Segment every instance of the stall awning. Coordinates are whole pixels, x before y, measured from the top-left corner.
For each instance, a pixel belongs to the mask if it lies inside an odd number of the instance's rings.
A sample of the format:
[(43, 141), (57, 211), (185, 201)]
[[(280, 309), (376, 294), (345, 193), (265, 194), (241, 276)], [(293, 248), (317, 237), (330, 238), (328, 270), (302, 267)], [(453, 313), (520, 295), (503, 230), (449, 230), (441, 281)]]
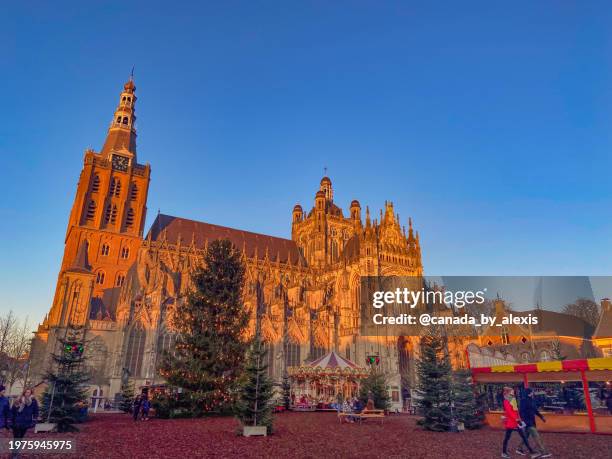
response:
[(530, 373), (566, 371), (612, 370), (612, 356), (605, 358), (600, 358), (539, 362), (531, 364), (508, 365), (504, 365), (485, 367), (476, 367), (471, 369), (473, 374), (486, 373)]

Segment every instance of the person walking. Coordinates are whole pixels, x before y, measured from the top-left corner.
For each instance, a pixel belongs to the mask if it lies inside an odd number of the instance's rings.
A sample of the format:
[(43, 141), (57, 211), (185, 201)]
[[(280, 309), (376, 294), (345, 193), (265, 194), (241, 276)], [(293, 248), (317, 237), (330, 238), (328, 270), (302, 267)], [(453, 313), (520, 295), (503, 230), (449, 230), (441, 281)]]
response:
[(513, 389), (509, 387), (504, 387), (503, 391), (504, 397), (503, 405), (504, 411), (504, 417), (502, 418), (504, 422), (505, 432), (501, 457), (504, 458), (510, 458), (508, 451), (508, 443), (513, 432), (517, 431), (519, 434), (524, 444), (531, 454), (532, 459), (539, 456), (530, 446), (524, 432), (525, 424), (520, 418), (517, 404)]
[(0, 429), (9, 429), (10, 409), (9, 399), (5, 396), (5, 389), (6, 389), (4, 385), (0, 384)]
[(137, 421), (140, 413), (142, 403), (141, 396), (137, 395), (134, 400), (132, 404), (132, 412), (134, 421)]
[[(545, 418), (539, 411), (535, 402), (533, 389), (527, 387), (525, 390), (519, 406), (519, 411), (521, 419), (526, 425), (525, 430), (525, 435), (528, 440), (531, 435), (541, 454), (539, 458), (547, 458), (552, 456), (545, 446), (541, 437), (536, 427), (536, 421), (535, 417), (537, 416), (544, 422), (546, 422)], [(515, 451), (522, 456), (526, 454), (521, 446)]]

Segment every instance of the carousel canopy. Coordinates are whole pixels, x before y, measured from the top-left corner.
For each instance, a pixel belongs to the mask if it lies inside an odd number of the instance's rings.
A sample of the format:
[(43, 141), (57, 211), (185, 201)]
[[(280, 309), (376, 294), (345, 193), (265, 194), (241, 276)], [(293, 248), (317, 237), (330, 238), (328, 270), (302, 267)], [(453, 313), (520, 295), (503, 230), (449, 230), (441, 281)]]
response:
[(341, 356), (334, 351), (333, 351), (307, 364), (297, 367), (289, 367), (288, 372), (290, 376), (298, 377), (317, 376), (352, 376), (360, 378), (367, 376), (367, 370), (357, 365), (351, 361)]
[(360, 369), (357, 365), (349, 360), (340, 356), (334, 351), (333, 351), (319, 358), (308, 364), (308, 366), (313, 367), (319, 367), (325, 369), (332, 369), (339, 368), (343, 370), (348, 368), (353, 369)]

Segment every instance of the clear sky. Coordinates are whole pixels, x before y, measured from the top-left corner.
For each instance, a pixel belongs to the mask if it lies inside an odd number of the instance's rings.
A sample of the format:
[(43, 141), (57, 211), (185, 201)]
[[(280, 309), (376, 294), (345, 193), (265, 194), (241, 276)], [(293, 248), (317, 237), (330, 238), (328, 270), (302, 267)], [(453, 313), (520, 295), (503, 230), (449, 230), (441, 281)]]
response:
[(612, 4), (603, 1), (433, 2), (224, 1), (220, 2), (3, 2), (0, 18), (0, 153), (3, 164), (0, 237), (0, 312), (12, 308), (37, 323), (49, 309), (60, 263), (66, 226), (85, 147), (100, 149), (124, 82), (135, 64), (139, 161), (153, 165), (147, 228), (159, 208), (165, 213), (289, 238), (291, 210), (296, 202), (310, 208), (325, 165), (334, 185), (336, 202), (345, 209), (355, 197), (376, 213), (386, 199), (393, 201), (405, 224), (411, 215), (421, 236), (425, 271), (432, 275), (503, 274), (507, 275), (612, 274), (612, 185), (611, 181), (612, 125)]

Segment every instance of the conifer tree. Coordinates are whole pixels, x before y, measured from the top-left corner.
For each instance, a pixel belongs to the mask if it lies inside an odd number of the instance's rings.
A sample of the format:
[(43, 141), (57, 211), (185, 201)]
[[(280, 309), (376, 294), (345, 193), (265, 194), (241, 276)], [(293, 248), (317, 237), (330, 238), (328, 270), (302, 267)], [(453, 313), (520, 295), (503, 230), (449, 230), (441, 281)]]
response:
[(458, 370), (453, 373), (452, 398), (453, 402), (453, 413), (456, 420), (463, 423), (466, 429), (476, 429), (481, 427), (484, 423), (484, 409), (482, 403), (484, 398), (479, 394), (475, 394), (470, 370)]
[(134, 397), (134, 383), (132, 380), (128, 380), (122, 384), (120, 390), (121, 400), (119, 405), (119, 409), (128, 414), (131, 410)]
[(272, 408), (273, 385), (267, 374), (267, 369), (266, 358), (267, 352), (261, 340), (259, 331), (258, 329), (249, 351), (247, 361), (245, 368), (245, 381), (241, 389), (240, 397), (236, 406), (236, 414), (244, 426), (267, 426), (267, 433), (271, 433), (273, 420), (272, 413)]
[(418, 422), (426, 429), (434, 431), (444, 431), (450, 429), (451, 413), (451, 366), (446, 347), (446, 337), (442, 335), (441, 331), (433, 326), (429, 326), (427, 334), (420, 338), (420, 357), (417, 362), (418, 385), (417, 390), (419, 397), (416, 402), (422, 411), (423, 419)]
[(373, 366), (372, 365), (369, 375), (361, 383), (360, 387), (359, 398), (365, 405), (370, 397), (372, 398), (376, 409), (383, 409), (385, 410), (389, 408), (390, 403), (388, 391), (388, 387), (385, 374), (380, 370)]
[(216, 240), (210, 243), (204, 257), (204, 264), (194, 272), (191, 278), (192, 290), (188, 293), (186, 303), (180, 307), (171, 319), (171, 324), (176, 332), (176, 343), (172, 353), (165, 354), (160, 365), (160, 372), (171, 385), (182, 388), (185, 402), (190, 416), (199, 416), (212, 412), (219, 412), (230, 408), (237, 389), (237, 381), (244, 362), (247, 347), (243, 337), (250, 316), (242, 301), (242, 291), (245, 269), (238, 252), (228, 240)]
[(85, 361), (84, 353), (85, 347), (83, 331), (81, 327), (69, 327), (64, 337), (58, 339), (59, 348), (56, 353), (52, 354), (52, 365), (46, 376), (48, 383), (47, 388), (43, 394), (41, 411), (42, 417), (45, 421), (57, 424), (57, 432), (67, 432), (78, 431), (74, 424), (80, 421), (80, 411), (83, 407), (87, 398), (86, 385), (90, 378), (89, 374), (84, 365)]

